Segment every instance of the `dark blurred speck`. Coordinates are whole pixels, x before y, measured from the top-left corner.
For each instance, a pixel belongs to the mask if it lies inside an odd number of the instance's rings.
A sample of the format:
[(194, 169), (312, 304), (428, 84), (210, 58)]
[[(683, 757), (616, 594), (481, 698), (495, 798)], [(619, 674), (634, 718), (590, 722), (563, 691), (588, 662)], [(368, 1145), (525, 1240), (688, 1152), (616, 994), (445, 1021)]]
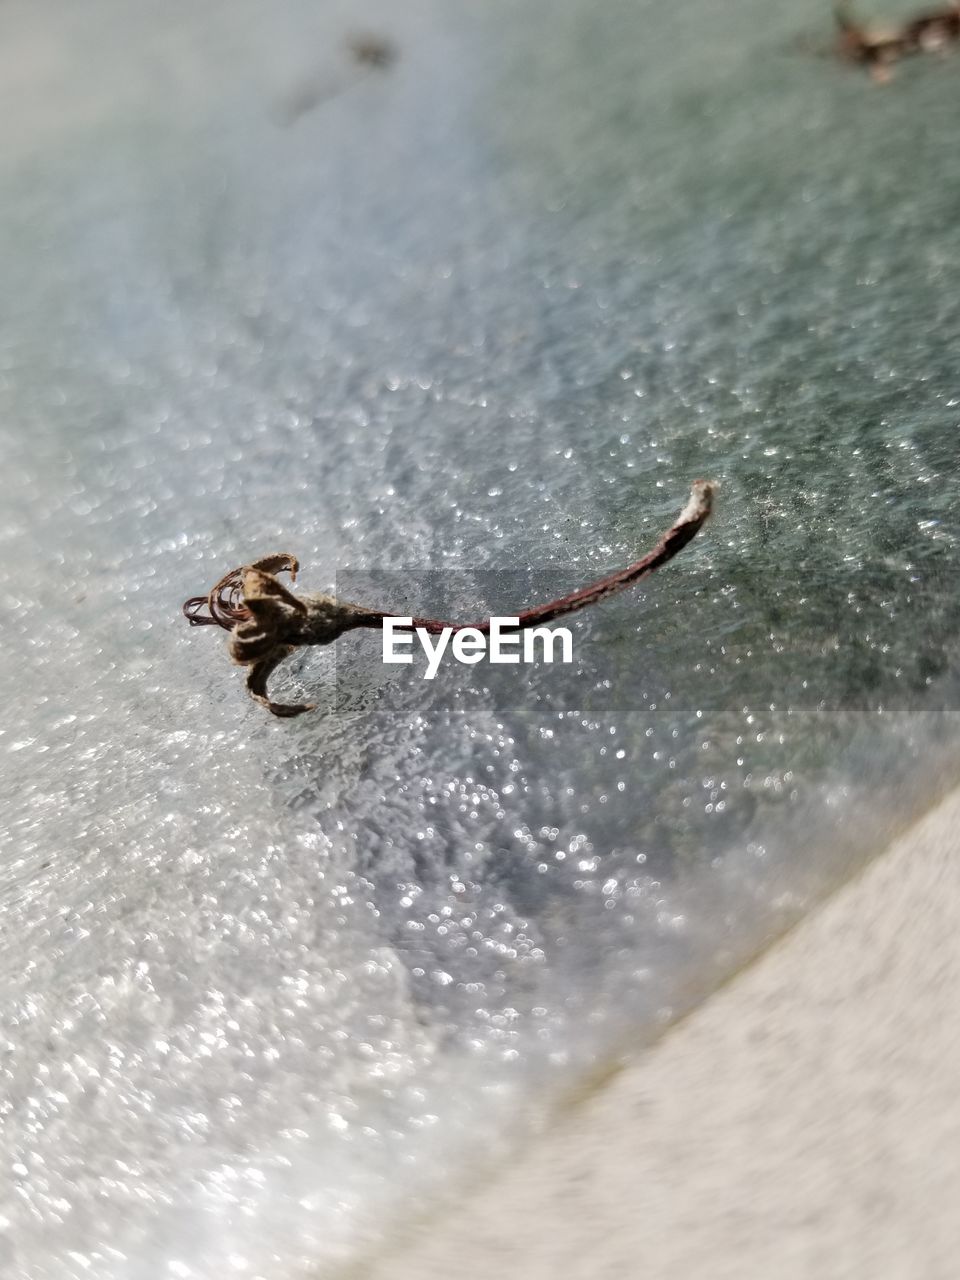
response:
[(352, 36), (348, 42), (348, 47), (355, 61), (362, 65), (378, 69), (386, 69), (396, 61), (398, 54), (397, 46), (386, 37), (370, 33), (365, 33)]

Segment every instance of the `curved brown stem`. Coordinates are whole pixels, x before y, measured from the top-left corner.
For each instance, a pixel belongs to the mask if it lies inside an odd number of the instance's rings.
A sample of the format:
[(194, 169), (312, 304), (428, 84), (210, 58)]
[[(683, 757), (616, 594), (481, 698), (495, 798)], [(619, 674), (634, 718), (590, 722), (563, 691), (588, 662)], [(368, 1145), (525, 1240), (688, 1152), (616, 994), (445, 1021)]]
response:
[[(272, 576), (286, 571), (295, 579), (300, 564), (290, 553), (280, 553), (230, 571), (217, 582), (206, 597), (192, 597), (182, 605), (190, 625), (217, 625), (231, 633), (230, 652), (234, 661), (250, 668), (246, 685), (252, 697), (277, 716), (295, 716), (313, 708), (309, 705), (288, 705), (271, 702), (266, 685), (272, 672), (296, 647), (330, 643), (349, 629), (380, 627), (385, 619), (401, 616), (319, 595), (296, 597)], [(711, 513), (715, 484), (700, 480), (694, 482), (688, 502), (672, 525), (646, 555), (631, 564), (563, 597), (518, 611), (516, 623), (503, 630), (518, 631), (566, 616), (618, 593), (657, 570), (687, 546)], [(433, 634), (472, 628), (482, 633), (490, 632), (490, 619), (467, 623), (417, 617), (404, 626), (404, 630), (420, 629)]]
[[(641, 558), (622, 569), (561, 598), (519, 611), (516, 627), (502, 629), (506, 632), (543, 624), (573, 613), (615, 594), (651, 574), (675, 556), (696, 534), (711, 512), (716, 486), (710, 482), (699, 480), (694, 482), (688, 502), (673, 525), (661, 537), (653, 549)], [(490, 619), (469, 623), (461, 623), (425, 618), (414, 618), (410, 629), (419, 627), (434, 635), (448, 628), (456, 631), (472, 628), (484, 633), (489, 631)]]

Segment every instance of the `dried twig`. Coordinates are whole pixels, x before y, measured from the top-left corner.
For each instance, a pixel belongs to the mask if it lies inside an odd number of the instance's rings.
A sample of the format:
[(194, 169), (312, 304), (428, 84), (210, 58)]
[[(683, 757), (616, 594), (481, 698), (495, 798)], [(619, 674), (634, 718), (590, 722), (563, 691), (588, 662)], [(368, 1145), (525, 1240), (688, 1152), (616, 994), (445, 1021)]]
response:
[(889, 80), (893, 63), (905, 56), (919, 53), (940, 51), (960, 40), (960, 0), (956, 0), (942, 9), (922, 13), (896, 26), (884, 27), (868, 27), (853, 18), (849, 4), (843, 0), (834, 9), (838, 32), (836, 51), (842, 58), (865, 66), (877, 83)]
[[(350, 629), (381, 627), (384, 619), (401, 616), (346, 602), (321, 593), (297, 597), (279, 582), (274, 574), (288, 571), (294, 581), (300, 565), (294, 556), (282, 552), (231, 571), (218, 581), (205, 597), (193, 597), (184, 603), (183, 612), (192, 626), (216, 625), (230, 632), (229, 652), (235, 663), (250, 667), (246, 685), (252, 697), (277, 716), (295, 716), (314, 708), (312, 704), (289, 705), (272, 702), (267, 693), (267, 680), (279, 663), (300, 646), (329, 644)], [(518, 631), (555, 620), (603, 600), (647, 576), (674, 557), (696, 534), (710, 514), (715, 487), (711, 482), (695, 481), (687, 505), (651, 551), (636, 562), (562, 598), (519, 611), (517, 625), (503, 630)], [(490, 619), (467, 624), (430, 618), (413, 618), (406, 630), (420, 628), (434, 635), (448, 629), (459, 631), (469, 627), (485, 633), (490, 631)]]
[(322, 104), (339, 96), (359, 83), (367, 74), (382, 72), (390, 68), (398, 58), (398, 47), (387, 37), (373, 33), (362, 33), (350, 37), (345, 46), (354, 66), (352, 74), (346, 76), (342, 74), (329, 78), (310, 76), (303, 80), (287, 97), (280, 111), (281, 122), (289, 126)]

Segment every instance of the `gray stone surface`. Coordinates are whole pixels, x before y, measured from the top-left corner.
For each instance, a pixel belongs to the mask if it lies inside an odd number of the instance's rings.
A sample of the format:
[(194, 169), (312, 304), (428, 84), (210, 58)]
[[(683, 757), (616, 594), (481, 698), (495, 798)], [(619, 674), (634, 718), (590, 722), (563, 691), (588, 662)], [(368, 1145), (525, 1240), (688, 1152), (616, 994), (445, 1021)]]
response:
[[(334, 1267), (447, 1184), (510, 1149), (567, 1089), (639, 1036), (651, 1038), (866, 857), (953, 767), (960, 666), (960, 492), (957, 487), (960, 177), (956, 159), (956, 63), (930, 58), (885, 90), (797, 46), (798, 35), (828, 36), (825, 7), (788, 0), (456, 0), (5, 0), (0, 6), (0, 819), (0, 1271), (16, 1280), (284, 1280), (302, 1261)], [(368, 679), (372, 635), (288, 665), (276, 693), (323, 705), (296, 725), (273, 722), (248, 702), (217, 633), (187, 631), (179, 606), (234, 565), (280, 548), (300, 554), (305, 588), (328, 589), (342, 571), (435, 570), (452, 614), (516, 604), (484, 595), (479, 572), (521, 571), (532, 590), (572, 588), (644, 550), (676, 512), (698, 474), (722, 482), (715, 519), (662, 575), (577, 619), (571, 667), (453, 671), (437, 681)], [(358, 70), (347, 41), (359, 28), (389, 35), (399, 55), (385, 70)]]
[(960, 796), (955, 793), (769, 953), (501, 1171), (491, 1182), (422, 1224), (415, 1240), (391, 1245), (381, 1263), (361, 1272), (367, 1280), (427, 1280), (452, 1275), (468, 1280), (554, 1280), (699, 1280), (954, 1280), (960, 1256), (960, 1016)]

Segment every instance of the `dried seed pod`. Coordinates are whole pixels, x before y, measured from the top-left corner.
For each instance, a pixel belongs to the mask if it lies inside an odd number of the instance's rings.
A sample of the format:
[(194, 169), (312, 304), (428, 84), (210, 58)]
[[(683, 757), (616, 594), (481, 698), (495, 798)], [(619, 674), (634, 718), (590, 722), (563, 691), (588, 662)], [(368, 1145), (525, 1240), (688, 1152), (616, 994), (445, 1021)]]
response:
[[(288, 572), (294, 581), (299, 568), (296, 557), (282, 552), (230, 571), (204, 596), (189, 598), (182, 610), (191, 626), (217, 625), (230, 632), (229, 651), (234, 662), (250, 668), (246, 685), (252, 697), (277, 716), (291, 717), (313, 709), (313, 704), (277, 704), (268, 697), (267, 682), (274, 669), (299, 646), (327, 645), (349, 630), (381, 627), (384, 620), (399, 615), (343, 601), (326, 594), (295, 595), (276, 579), (276, 573)], [(694, 537), (711, 512), (716, 485), (700, 480), (694, 482), (687, 505), (651, 551), (630, 565), (561, 598), (518, 611), (516, 627), (506, 629), (520, 631), (579, 611), (627, 588), (668, 562)], [(432, 634), (473, 628), (485, 634), (490, 631), (490, 619), (467, 623), (430, 618), (413, 618), (406, 629), (420, 628)]]

